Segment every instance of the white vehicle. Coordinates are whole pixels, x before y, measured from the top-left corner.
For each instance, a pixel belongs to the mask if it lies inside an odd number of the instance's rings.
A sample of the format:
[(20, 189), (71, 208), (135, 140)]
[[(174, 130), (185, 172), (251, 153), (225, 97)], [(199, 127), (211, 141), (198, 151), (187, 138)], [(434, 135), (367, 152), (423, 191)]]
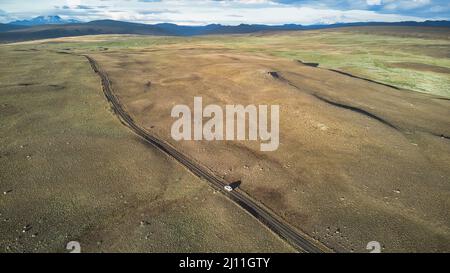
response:
[(225, 188), (224, 189), (229, 192), (233, 191), (233, 188), (231, 186), (227, 185), (223, 187)]

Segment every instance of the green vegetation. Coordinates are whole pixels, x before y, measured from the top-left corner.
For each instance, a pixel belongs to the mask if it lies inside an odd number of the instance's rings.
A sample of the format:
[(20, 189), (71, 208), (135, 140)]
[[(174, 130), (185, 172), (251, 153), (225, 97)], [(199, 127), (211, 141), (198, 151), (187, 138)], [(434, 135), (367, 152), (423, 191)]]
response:
[[(202, 45), (231, 50), (272, 55), (290, 59), (321, 63), (320, 67), (343, 70), (350, 73), (407, 89), (446, 97), (450, 97), (450, 79), (449, 74), (436, 72), (431, 69), (427, 71), (415, 69), (414, 64), (425, 64), (430, 66), (450, 68), (450, 41), (438, 36), (431, 35), (422, 37), (392, 35), (374, 30), (371, 34), (349, 29), (339, 30), (292, 32), (275, 34), (259, 35), (207, 36), (190, 38), (170, 37), (116, 36), (96, 36), (96, 38), (89, 38), (81, 43), (72, 38), (67, 40), (64, 44), (50, 45), (55, 48), (69, 48), (78, 50), (99, 51), (105, 50), (154, 48), (185, 44)], [(405, 62), (413, 64), (403, 68), (394, 65)]]
[[(275, 102), (283, 106), (281, 126), (283, 140), (279, 150), (269, 155), (260, 155), (245, 143), (171, 143), (227, 179), (244, 181), (241, 189), (310, 236), (339, 250), (364, 252), (366, 243), (376, 237), (391, 251), (442, 251), (448, 248), (449, 231), (446, 219), (448, 195), (449, 154), (448, 137), (448, 101), (413, 92), (404, 92), (323, 70), (303, 66), (291, 60), (320, 63), (320, 67), (336, 69), (389, 84), (425, 93), (450, 97), (449, 56), (450, 41), (438, 36), (400, 36), (382, 32), (367, 33), (349, 29), (249, 35), (211, 36), (188, 38), (117, 35), (75, 37), (0, 46), (0, 193), (0, 252), (40, 251), (65, 251), (65, 244), (72, 240), (80, 241), (84, 251), (146, 251), (168, 252), (191, 251), (293, 251), (285, 243), (232, 203), (165, 155), (143, 143), (117, 120), (102, 94), (99, 80), (82, 54), (89, 54), (97, 60), (112, 81), (116, 92), (134, 120), (159, 136), (167, 136), (172, 120), (168, 114), (174, 102), (191, 101), (194, 95), (201, 95), (213, 102), (252, 104)], [(397, 126), (395, 130), (369, 115), (350, 110), (356, 107)], [(292, 86), (269, 76), (267, 71), (278, 71)], [(335, 101), (336, 105), (319, 100), (313, 93)]]
[(289, 33), (256, 37), (237, 37), (225, 40), (224, 38), (213, 39), (213, 41), (234, 49), (267, 54), (292, 59), (320, 63), (320, 67), (343, 70), (350, 73), (407, 89), (441, 96), (450, 97), (450, 78), (448, 73), (436, 73), (432, 71), (417, 71), (413, 67), (407, 68), (392, 67), (391, 64), (405, 62), (423, 64), (441, 67), (450, 68), (450, 41), (428, 38), (400, 37), (384, 35), (368, 34), (356, 32), (335, 30), (337, 31), (312, 31), (296, 33)]

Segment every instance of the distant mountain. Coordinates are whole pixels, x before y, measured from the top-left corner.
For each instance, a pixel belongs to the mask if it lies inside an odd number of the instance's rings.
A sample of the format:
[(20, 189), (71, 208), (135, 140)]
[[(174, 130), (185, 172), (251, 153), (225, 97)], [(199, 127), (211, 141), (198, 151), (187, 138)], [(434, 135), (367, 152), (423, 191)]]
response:
[(442, 20), (430, 21), (432, 20), (428, 20), (423, 22), (410, 21), (396, 22), (365, 22), (345, 23), (327, 24), (321, 25), (315, 25), (305, 26), (305, 29), (313, 29), (334, 28), (342, 27), (363, 26), (403, 26), (426, 27), (450, 27), (450, 21)]
[(302, 25), (290, 24), (274, 26), (265, 25), (247, 24), (242, 24), (235, 26), (229, 26), (218, 24), (212, 24), (204, 26), (182, 26), (174, 24), (164, 23), (160, 24), (156, 24), (159, 28), (172, 35), (181, 36), (209, 35), (214, 34), (238, 34), (251, 33), (263, 31), (277, 31), (300, 30), (305, 29)]
[[(348, 27), (371, 26), (403, 26), (426, 27), (441, 27), (450, 28), (450, 21), (401, 22), (393, 23), (378, 22), (364, 23), (352, 23), (325, 25), (315, 25), (305, 26), (293, 24), (289, 24), (276, 26), (243, 24), (235, 26), (229, 26), (217, 24), (212, 24), (204, 26), (182, 26), (174, 24), (165, 23), (152, 25), (125, 22), (110, 20), (102, 20), (85, 23), (70, 23), (71, 21), (63, 20), (57, 16), (39, 17), (29, 21), (35, 20), (37, 22), (49, 21), (53, 22), (52, 24), (36, 25), (16, 25), (17, 21), (7, 25), (0, 24), (0, 43), (23, 41), (41, 39), (77, 36), (107, 34), (126, 34), (147, 35), (170, 36), (187, 36), (204, 35), (227, 34), (241, 34), (278, 31), (289, 31)], [(46, 19), (36, 19), (38, 18), (48, 18)], [(65, 24), (60, 22), (66, 22)]]
[(22, 26), (9, 24), (1, 24), (0, 22), (0, 32), (4, 32), (8, 31), (21, 29), (26, 28), (27, 28), (26, 26)]
[(23, 20), (15, 21), (8, 23), (11, 25), (29, 26), (46, 25), (69, 24), (79, 23), (81, 22), (73, 19), (65, 20), (60, 17), (60, 16), (56, 15), (54, 16), (39, 16), (29, 20)]
[(89, 35), (112, 34), (125, 34), (148, 35), (155, 35), (160, 36), (171, 35), (171, 34), (156, 26), (152, 25), (139, 24), (109, 20), (104, 20), (100, 21), (93, 21), (88, 23), (84, 23), (59, 25), (47, 25), (33, 26), (20, 29), (1, 32), (0, 30), (0, 43), (16, 42), (23, 41), (43, 39)]

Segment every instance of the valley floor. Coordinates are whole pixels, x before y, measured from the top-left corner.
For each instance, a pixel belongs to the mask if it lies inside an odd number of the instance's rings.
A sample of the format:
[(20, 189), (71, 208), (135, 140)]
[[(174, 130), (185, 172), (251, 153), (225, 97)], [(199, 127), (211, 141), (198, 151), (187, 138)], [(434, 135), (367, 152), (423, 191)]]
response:
[[(336, 251), (367, 252), (366, 246), (369, 241), (380, 241), (385, 252), (450, 252), (450, 166), (450, 108), (448, 75), (450, 42), (438, 34), (418, 36), (418, 32), (389, 32), (378, 30), (365, 33), (365, 29), (185, 38), (125, 36), (98, 36), (61, 39), (4, 46), (0, 47), (2, 58), (0, 94), (2, 98), (2, 151), (1, 190), (7, 193), (0, 198), (1, 216), (7, 224), (1, 234), (0, 243), (5, 251), (59, 249), (66, 240), (79, 238), (93, 251), (293, 251), (287, 245), (254, 219), (163, 154), (145, 145), (116, 120), (101, 93), (99, 82), (85, 58), (75, 54), (86, 54), (95, 59), (108, 75), (117, 98), (137, 124), (230, 182), (242, 181), (241, 190), (303, 232)], [(170, 115), (173, 106), (179, 104), (192, 106), (193, 96), (201, 96), (205, 104), (280, 105), (280, 149), (270, 153), (261, 152), (258, 142), (190, 141), (175, 142), (169, 133), (174, 120)], [(45, 230), (57, 235), (58, 240), (50, 240)], [(37, 246), (41, 233), (47, 245)], [(29, 224), (33, 227), (29, 232), (21, 232)], [(320, 63), (318, 68), (302, 62)]]
[(0, 252), (68, 252), (65, 245), (71, 241), (79, 241), (83, 252), (293, 252), (292, 248), (249, 215), (164, 154), (146, 144), (124, 127), (113, 114), (102, 92), (99, 78), (93, 71), (85, 58), (54, 53), (44, 50), (36, 51), (23, 48), (9, 47), (0, 49), (0, 114), (0, 163)]

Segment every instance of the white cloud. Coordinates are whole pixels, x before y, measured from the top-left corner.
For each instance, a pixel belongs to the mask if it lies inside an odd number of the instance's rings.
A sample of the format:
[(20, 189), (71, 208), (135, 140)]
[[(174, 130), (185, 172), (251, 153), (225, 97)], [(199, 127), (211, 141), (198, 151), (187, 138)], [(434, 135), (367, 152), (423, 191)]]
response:
[(415, 9), (427, 6), (431, 4), (431, 0), (384, 0), (382, 4), (385, 4), (384, 9), (389, 10), (408, 10)]
[[(242, 23), (252, 24), (283, 24), (287, 23), (308, 24), (366, 21), (398, 21), (411, 20), (424, 21), (421, 17), (403, 15), (397, 14), (399, 9), (405, 10), (428, 5), (431, 0), (359, 0), (358, 4), (342, 10), (337, 7), (327, 7), (328, 0), (319, 2), (325, 4), (319, 6), (291, 5), (278, 3), (273, 0), (229, 0), (223, 1), (203, 0), (165, 0), (161, 1), (147, 0), (41, 0), (38, 5), (33, 0), (1, 0), (0, 8), (8, 12), (10, 18), (19, 19), (24, 19), (40, 15), (58, 14), (65, 18), (73, 18), (84, 21), (103, 19), (109, 19), (148, 23), (171, 22), (180, 24), (199, 25), (217, 23), (234, 25)], [(364, 10), (368, 5), (380, 11)], [(71, 9), (61, 9), (66, 5)], [(83, 9), (75, 8), (81, 6), (86, 7)]]
[(69, 7), (74, 8), (82, 4), (82, 1), (80, 0), (66, 0), (66, 5)]
[(372, 6), (377, 6), (382, 4), (382, 0), (366, 0), (367, 5)]
[(328, 23), (364, 21), (386, 21), (421, 20), (420, 18), (390, 14), (380, 14), (374, 11), (360, 10), (348, 10), (344, 11), (331, 9), (323, 9), (307, 7), (301, 7), (285, 5), (273, 4), (269, 6), (261, 6), (257, 8), (250, 8), (239, 6), (229, 6), (224, 9), (222, 4), (196, 5), (196, 1), (184, 1), (187, 4), (181, 8), (180, 3), (182, 1), (178, 1), (178, 6), (171, 6), (167, 9), (180, 9), (179, 13), (169, 13), (155, 14), (151, 16), (145, 16), (131, 15), (135, 21), (150, 23), (167, 21), (174, 22), (179, 22), (187, 24), (206, 24), (210, 23), (235, 24), (245, 23), (254, 24), (281, 24), (290, 23), (305, 24)]

